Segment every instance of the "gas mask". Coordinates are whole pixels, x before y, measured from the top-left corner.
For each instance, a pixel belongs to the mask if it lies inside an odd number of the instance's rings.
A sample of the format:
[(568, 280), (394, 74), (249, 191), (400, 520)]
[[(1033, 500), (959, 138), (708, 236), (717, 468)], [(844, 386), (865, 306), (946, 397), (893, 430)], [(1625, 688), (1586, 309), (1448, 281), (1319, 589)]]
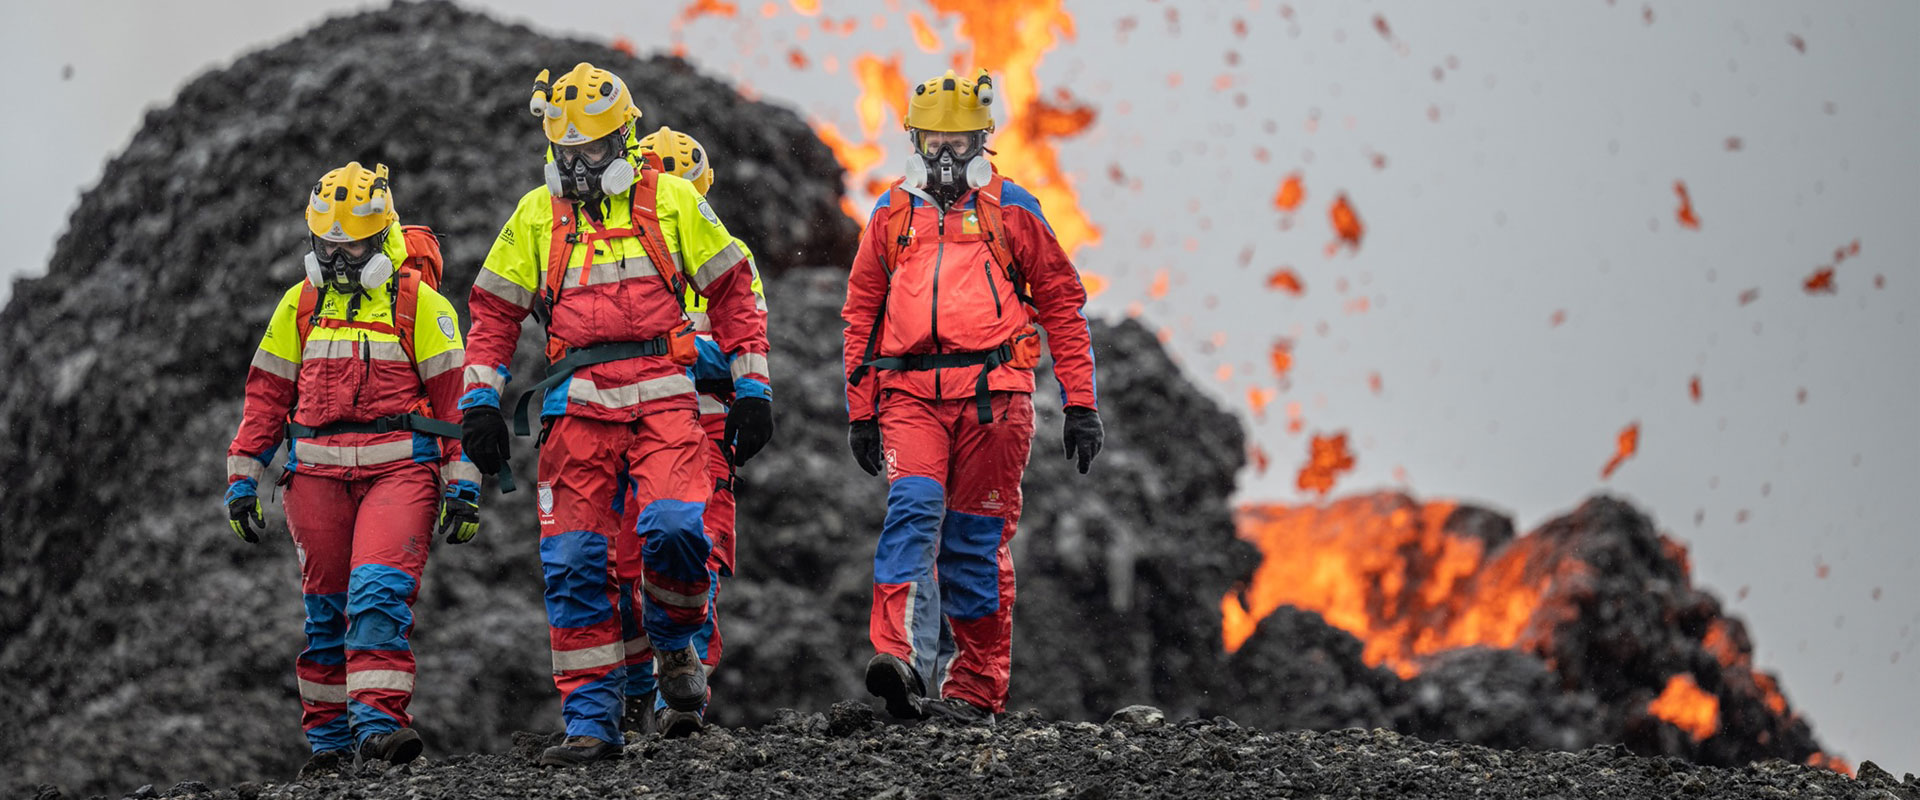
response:
[[(303, 260), (308, 283), (319, 289), (330, 289), (348, 294), (355, 293), (383, 285), (392, 277), (394, 270), (393, 263), (384, 252), (385, 231), (378, 235), (356, 242), (337, 242), (310, 235), (311, 250)], [(356, 257), (349, 252), (354, 244), (365, 243), (366, 251)]]
[(916, 154), (909, 156), (905, 179), (908, 185), (922, 189), (944, 206), (950, 205), (969, 189), (986, 185), (992, 178), (992, 167), (985, 155), (985, 131), (946, 132), (913, 130), (911, 134)]
[(625, 192), (636, 180), (633, 164), (625, 158), (627, 129), (623, 127), (610, 134), (582, 145), (550, 145), (552, 157), (545, 166), (545, 180), (551, 194), (587, 202), (593, 202)]

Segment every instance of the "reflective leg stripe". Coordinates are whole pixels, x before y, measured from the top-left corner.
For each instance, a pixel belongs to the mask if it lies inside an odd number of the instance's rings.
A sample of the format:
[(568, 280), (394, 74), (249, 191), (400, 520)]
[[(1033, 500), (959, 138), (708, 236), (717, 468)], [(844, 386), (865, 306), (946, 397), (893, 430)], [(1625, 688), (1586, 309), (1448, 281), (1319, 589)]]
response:
[(303, 679), (298, 681), (299, 696), (305, 701), (315, 703), (345, 704), (348, 699), (349, 690), (346, 684), (324, 684), (312, 682)]
[(414, 673), (400, 670), (364, 670), (348, 672), (345, 690), (348, 694), (370, 690), (387, 690), (411, 693), (414, 689), (415, 677)]
[(698, 594), (685, 594), (671, 591), (649, 581), (645, 585), (645, 590), (648, 595), (657, 601), (667, 605), (685, 608), (701, 608), (705, 606), (707, 601), (707, 593), (703, 592)]
[(906, 587), (906, 597), (903, 607), (903, 613), (900, 621), (901, 629), (905, 634), (909, 644), (908, 664), (913, 664), (917, 661), (916, 656), (921, 654), (912, 653), (912, 644), (914, 640), (914, 632), (913, 623), (918, 602), (917, 584), (909, 583)]
[(623, 641), (610, 644), (574, 650), (552, 650), (552, 665), (555, 673), (595, 669), (624, 663), (626, 656), (626, 647)]
[(623, 646), (629, 662), (650, 659), (652, 654), (650, 640), (644, 635), (638, 638), (626, 640)]

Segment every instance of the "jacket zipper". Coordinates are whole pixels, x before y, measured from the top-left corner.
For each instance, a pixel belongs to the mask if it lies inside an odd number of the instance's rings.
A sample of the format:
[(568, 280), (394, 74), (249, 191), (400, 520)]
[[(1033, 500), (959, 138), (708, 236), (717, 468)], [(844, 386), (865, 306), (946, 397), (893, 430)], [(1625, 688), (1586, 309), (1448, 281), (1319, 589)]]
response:
[(357, 409), (361, 407), (362, 392), (370, 376), (370, 345), (365, 333), (359, 335), (359, 343), (358, 348), (363, 361), (363, 370), (359, 380), (356, 384), (355, 391), (354, 408)]
[[(936, 252), (936, 261), (932, 283), (932, 314), (931, 331), (936, 354), (943, 352), (938, 330), (938, 296), (939, 280), (944, 251), (944, 226), (946, 210), (936, 205), (938, 242)], [(935, 380), (936, 400), (943, 399), (939, 369), (934, 370)]]
[(991, 259), (983, 261), (983, 272), (987, 281), (987, 287), (993, 296), (996, 312), (996, 320), (1003, 317), (1001, 300), (996, 286), (993, 281), (991, 267)]

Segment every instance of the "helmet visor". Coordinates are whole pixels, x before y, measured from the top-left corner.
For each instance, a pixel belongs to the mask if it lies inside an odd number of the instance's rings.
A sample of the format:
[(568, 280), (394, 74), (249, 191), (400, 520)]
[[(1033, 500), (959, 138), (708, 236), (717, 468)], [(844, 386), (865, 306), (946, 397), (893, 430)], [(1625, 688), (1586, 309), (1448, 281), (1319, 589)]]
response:
[(930, 159), (937, 157), (942, 150), (950, 151), (957, 161), (964, 161), (972, 158), (982, 152), (986, 135), (985, 131), (965, 131), (957, 132), (914, 130), (913, 135), (916, 148), (923, 157)]

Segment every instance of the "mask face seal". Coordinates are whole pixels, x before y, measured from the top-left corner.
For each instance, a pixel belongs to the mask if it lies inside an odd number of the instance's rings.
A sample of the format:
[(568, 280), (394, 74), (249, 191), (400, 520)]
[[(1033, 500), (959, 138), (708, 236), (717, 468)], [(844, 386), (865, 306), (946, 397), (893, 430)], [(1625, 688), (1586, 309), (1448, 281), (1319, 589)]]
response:
[(906, 172), (906, 184), (922, 189), (944, 205), (954, 203), (967, 189), (985, 186), (992, 178), (992, 167), (985, 155), (985, 131), (954, 132), (916, 131), (911, 132), (916, 155), (910, 157)]
[(357, 257), (351, 255), (343, 243), (334, 242), (310, 235), (310, 250), (303, 260), (308, 282), (316, 288), (348, 292), (356, 292), (384, 285), (394, 274), (393, 264), (384, 251), (385, 231), (378, 235), (362, 241), (368, 245), (365, 253)]
[(549, 145), (553, 158), (546, 164), (544, 172), (547, 188), (554, 195), (590, 202), (626, 191), (635, 182), (634, 166), (625, 158), (627, 129), (623, 127), (608, 135), (582, 145)]

